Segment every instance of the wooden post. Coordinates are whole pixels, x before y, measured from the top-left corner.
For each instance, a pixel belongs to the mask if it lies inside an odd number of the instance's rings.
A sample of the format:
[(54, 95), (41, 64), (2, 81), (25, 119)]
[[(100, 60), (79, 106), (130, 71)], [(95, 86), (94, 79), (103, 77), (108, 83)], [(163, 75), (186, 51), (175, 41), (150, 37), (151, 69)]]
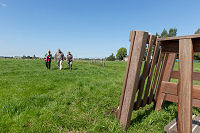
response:
[(127, 80), (130, 66), (131, 60), (133, 49), (134, 42), (136, 33), (134, 32), (136, 31), (131, 31), (130, 33), (129, 40), (131, 43), (129, 50), (129, 54), (127, 63), (126, 67), (126, 71), (124, 80), (123, 84), (122, 93), (121, 95), (119, 108), (116, 113), (116, 118), (119, 119), (120, 119), (122, 106), (123, 104), (124, 96), (126, 88)]
[[(161, 92), (161, 83), (164, 75), (164, 71), (166, 67), (167, 60), (169, 55), (169, 53), (165, 53), (165, 54), (162, 64), (162, 68), (161, 69), (159, 78), (156, 91), (155, 98), (157, 97), (157, 99), (160, 99), (164, 96), (163, 95)], [(156, 103), (156, 108), (154, 109), (158, 110), (158, 106), (159, 107), (161, 103), (156, 102), (158, 103)], [(162, 102), (160, 100), (158, 101)]]
[(153, 99), (154, 94), (157, 81), (157, 78), (159, 74), (160, 66), (162, 59), (162, 54), (160, 49), (158, 60), (156, 67), (155, 73), (154, 76), (155, 74), (152, 85), (150, 92), (150, 95), (148, 100), (148, 104), (152, 104), (151, 103)]
[(129, 69), (127, 76), (126, 86), (125, 86), (124, 90), (125, 90), (121, 107), (120, 116), (120, 122), (125, 128), (125, 130), (129, 127), (131, 119), (133, 107), (134, 105), (135, 97), (138, 85), (140, 72), (142, 63), (142, 61), (144, 54), (146, 45), (148, 38), (148, 33), (143, 31), (136, 31), (134, 46), (133, 50), (132, 55), (129, 55), (131, 59)]
[(149, 68), (148, 70), (151, 55), (153, 43), (154, 43), (154, 40), (151, 34), (149, 41), (148, 49), (146, 59), (145, 61), (143, 70), (142, 74), (141, 81), (138, 88), (139, 90), (137, 98), (136, 106), (135, 109), (139, 109), (140, 105), (141, 105), (142, 97), (143, 92), (146, 79), (148, 75), (148, 72)]
[(170, 77), (173, 70), (174, 65), (176, 57), (176, 53), (170, 53), (168, 57), (168, 58), (165, 70), (164, 72), (163, 81), (168, 81), (169, 82), (170, 81)]
[[(161, 82), (160, 80), (161, 84), (162, 84), (162, 81), (167, 81), (168, 83), (170, 80), (171, 74), (173, 70), (175, 60), (176, 56), (176, 53), (170, 53), (168, 57), (166, 66), (164, 70), (164, 74)], [(158, 94), (159, 97), (157, 98), (156, 96), (156, 109), (157, 111), (161, 109), (162, 105), (164, 100), (165, 94)], [(158, 92), (161, 93), (162, 93), (162, 89), (161, 91)], [(159, 89), (161, 89), (160, 87)]]
[(146, 104), (148, 99), (149, 91), (152, 80), (153, 72), (154, 72), (154, 68), (156, 64), (156, 61), (158, 60), (156, 60), (159, 53), (159, 46), (160, 46), (158, 42), (156, 42), (156, 44), (153, 57), (151, 66), (150, 71), (148, 77), (148, 81), (147, 82), (145, 91), (143, 100), (142, 105), (143, 108)]
[(193, 89), (192, 81), (193, 63), (193, 47), (192, 40), (190, 39), (180, 39), (179, 42), (179, 63), (180, 77), (179, 81), (178, 98), (178, 132), (181, 133), (192, 133), (192, 87)]

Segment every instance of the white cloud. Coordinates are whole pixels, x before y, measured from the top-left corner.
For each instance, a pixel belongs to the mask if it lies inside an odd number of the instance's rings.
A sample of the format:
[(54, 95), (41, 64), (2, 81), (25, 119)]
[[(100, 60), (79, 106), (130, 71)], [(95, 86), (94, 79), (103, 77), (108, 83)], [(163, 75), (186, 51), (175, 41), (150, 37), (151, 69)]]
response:
[(7, 4), (5, 3), (0, 3), (0, 6), (3, 7), (7, 7)]

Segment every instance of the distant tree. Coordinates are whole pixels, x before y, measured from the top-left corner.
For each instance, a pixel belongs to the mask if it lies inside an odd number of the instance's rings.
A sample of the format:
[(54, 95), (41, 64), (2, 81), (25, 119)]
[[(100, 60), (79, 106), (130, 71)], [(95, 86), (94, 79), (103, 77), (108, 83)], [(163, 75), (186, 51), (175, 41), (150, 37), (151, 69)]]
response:
[[(177, 28), (170, 28), (168, 33), (167, 30), (164, 28), (161, 34), (161, 37), (164, 38), (168, 37), (172, 37), (176, 36), (177, 32)], [(157, 33), (157, 35), (158, 35), (158, 34)]]
[(26, 59), (26, 56), (24, 55), (23, 54), (22, 59)]
[(105, 59), (108, 61), (115, 61), (115, 57), (113, 53), (108, 57)]
[(155, 36), (159, 37), (160, 36), (156, 31), (156, 35)]
[(168, 37), (172, 37), (176, 36), (177, 32), (177, 28), (170, 28), (169, 30)]
[(200, 34), (200, 28), (198, 28), (197, 31), (196, 30), (194, 34)]
[(117, 56), (116, 54), (117, 59), (122, 60), (123, 60), (123, 58), (127, 56), (127, 49), (123, 47), (121, 48), (117, 51)]
[(32, 59), (32, 57), (31, 56), (27, 56), (26, 59)]
[(168, 37), (168, 33), (166, 29), (164, 28), (161, 34), (162, 39), (163, 38)]

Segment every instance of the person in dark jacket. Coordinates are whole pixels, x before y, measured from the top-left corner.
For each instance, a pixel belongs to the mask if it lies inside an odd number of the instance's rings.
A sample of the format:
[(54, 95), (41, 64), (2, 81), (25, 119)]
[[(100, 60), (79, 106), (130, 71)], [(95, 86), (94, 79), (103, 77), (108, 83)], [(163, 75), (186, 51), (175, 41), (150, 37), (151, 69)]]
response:
[(49, 49), (45, 55), (45, 60), (46, 68), (49, 69), (51, 68), (51, 63), (52, 55), (50, 51)]
[(70, 69), (71, 70), (72, 69), (72, 65), (73, 57), (70, 51), (68, 51), (68, 54), (66, 58), (69, 70)]

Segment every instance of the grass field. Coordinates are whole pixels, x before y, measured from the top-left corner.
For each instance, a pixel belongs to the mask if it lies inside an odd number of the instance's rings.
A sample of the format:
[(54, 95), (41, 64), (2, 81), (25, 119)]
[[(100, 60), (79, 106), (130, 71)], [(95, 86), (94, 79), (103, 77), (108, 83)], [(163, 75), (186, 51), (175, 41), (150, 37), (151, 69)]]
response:
[[(21, 60), (1, 59), (0, 62), (0, 132), (61, 132), (124, 132), (122, 128), (118, 124), (118, 123), (111, 111), (119, 105), (121, 91), (123, 84), (124, 75), (126, 66), (126, 62), (107, 62), (105, 68), (97, 65), (89, 65), (88, 62), (80, 61), (76, 61), (74, 62), (72, 71), (67, 70), (66, 61), (64, 64), (64, 70), (58, 71), (55, 62), (53, 62), (51, 70), (46, 70), (43, 60)], [(133, 112), (131, 125), (128, 132), (148, 133), (149, 132), (155, 133), (163, 131), (165, 125), (177, 116), (177, 104), (166, 102), (165, 103), (162, 110), (158, 112), (154, 111), (153, 104), (152, 104)], [(194, 71), (200, 71), (200, 63), (195, 63)], [(194, 109), (192, 113), (199, 115), (200, 109)], [(177, 69), (177, 65), (176, 63), (175, 69)]]

